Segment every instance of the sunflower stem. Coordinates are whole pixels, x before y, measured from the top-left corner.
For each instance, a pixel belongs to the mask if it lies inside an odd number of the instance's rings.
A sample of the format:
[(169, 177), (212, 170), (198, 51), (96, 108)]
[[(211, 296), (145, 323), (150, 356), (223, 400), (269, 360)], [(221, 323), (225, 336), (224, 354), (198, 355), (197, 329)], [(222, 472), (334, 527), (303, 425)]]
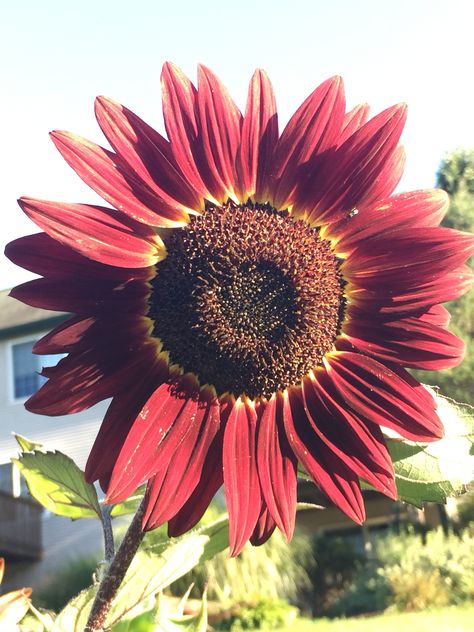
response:
[(144, 511), (144, 499), (138, 509), (119, 547), (115, 556), (111, 562), (102, 579), (100, 584), (85, 628), (85, 632), (106, 632), (111, 627), (104, 627), (105, 621), (112, 604), (114, 598), (145, 534), (142, 528), (142, 519)]
[(104, 546), (105, 560), (108, 564), (113, 560), (115, 553), (113, 534), (111, 520), (111, 511), (112, 507), (104, 504), (101, 508), (101, 521), (103, 530), (104, 542)]

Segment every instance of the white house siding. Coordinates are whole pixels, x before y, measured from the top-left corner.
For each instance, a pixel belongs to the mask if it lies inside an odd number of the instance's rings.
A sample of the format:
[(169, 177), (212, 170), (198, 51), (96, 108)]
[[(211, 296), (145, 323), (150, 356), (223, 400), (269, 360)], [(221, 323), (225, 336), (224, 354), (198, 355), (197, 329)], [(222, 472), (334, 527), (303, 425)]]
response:
[[(25, 409), (22, 401), (14, 401), (12, 394), (11, 345), (31, 337), (39, 338), (46, 332), (39, 322), (32, 323), (32, 332), (22, 331), (19, 336), (11, 335), (5, 338), (5, 332), (15, 328), (19, 324), (28, 327), (28, 320), (32, 318), (36, 320), (49, 313), (24, 307), (1, 292), (0, 297), (0, 352), (0, 463), (6, 463), (17, 454), (17, 445), (12, 435), (12, 431), (44, 444), (47, 449), (61, 451), (67, 454), (83, 469), (89, 452), (107, 408), (107, 402), (103, 402), (88, 410), (74, 415), (55, 417), (49, 417), (32, 414)], [(9, 589), (15, 586), (26, 585), (36, 588), (48, 578), (54, 570), (72, 559), (97, 552), (101, 555), (102, 545), (102, 538), (99, 521), (90, 519), (75, 521), (58, 517), (43, 511), (42, 525), (44, 554), (39, 562), (8, 563), (4, 587)]]

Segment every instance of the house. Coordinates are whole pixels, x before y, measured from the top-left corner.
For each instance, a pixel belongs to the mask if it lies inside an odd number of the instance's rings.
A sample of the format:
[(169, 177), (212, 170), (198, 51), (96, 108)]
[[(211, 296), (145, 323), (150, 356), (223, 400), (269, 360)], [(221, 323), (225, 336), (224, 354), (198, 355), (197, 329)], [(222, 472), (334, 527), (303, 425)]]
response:
[(83, 469), (89, 452), (107, 407), (106, 401), (83, 413), (60, 417), (49, 417), (32, 414), (23, 405), (28, 396), (35, 392), (44, 380), (38, 373), (41, 367), (56, 364), (59, 356), (36, 356), (31, 353), (33, 343), (67, 317), (63, 314), (29, 307), (9, 297), (7, 291), (0, 291), (0, 557), (7, 559), (6, 574), (2, 588), (6, 590), (23, 585), (35, 587), (47, 581), (53, 570), (75, 558), (101, 552), (102, 544), (101, 528), (98, 520), (86, 519), (73, 522), (69, 519), (56, 516), (45, 510), (29, 497), (27, 489), (17, 469), (9, 460), (19, 452), (12, 431), (43, 444), (46, 449), (63, 451)]

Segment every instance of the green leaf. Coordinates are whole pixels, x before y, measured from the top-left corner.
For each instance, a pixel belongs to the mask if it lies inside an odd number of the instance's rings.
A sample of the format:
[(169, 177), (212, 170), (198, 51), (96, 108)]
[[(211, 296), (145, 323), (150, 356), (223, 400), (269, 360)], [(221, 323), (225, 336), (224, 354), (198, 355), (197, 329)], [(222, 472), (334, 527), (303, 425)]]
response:
[(18, 459), (11, 459), (17, 466), (25, 478), (31, 495), (42, 505), (53, 513), (73, 519), (96, 517), (102, 517), (96, 491), (94, 486), (85, 481), (84, 474), (69, 457), (60, 452), (43, 452), (36, 450), (22, 453)]
[(400, 499), (420, 507), (427, 501), (443, 503), (447, 497), (459, 495), (466, 490), (466, 486), (474, 477), (474, 459), (471, 452), (474, 438), (474, 409), (469, 405), (457, 403), (433, 391), (438, 407), (438, 413), (445, 428), (445, 435), (443, 439), (423, 446), (418, 445), (419, 450), (411, 456), (397, 460), (394, 464), (397, 487)]
[(393, 463), (406, 459), (424, 450), (424, 444), (421, 444), (403, 440), (391, 439), (386, 438), (385, 440), (391, 459)]
[(41, 450), (44, 446), (40, 443), (32, 441), (23, 436), (13, 432), (13, 435), (20, 447), (22, 452), (32, 452), (35, 450)]
[[(386, 438), (386, 443), (394, 466), (395, 476), (399, 499), (419, 507), (425, 502), (445, 503), (447, 497), (460, 495), (466, 490), (466, 486), (474, 479), (474, 408), (467, 404), (460, 404), (449, 398), (443, 396), (433, 389), (427, 387), (436, 399), (439, 415), (445, 428), (445, 435), (443, 439), (427, 444), (422, 444), (399, 439)], [(365, 490), (374, 490), (372, 486), (361, 479), (361, 488)], [(307, 474), (298, 469), (298, 474), (311, 481)], [(322, 497), (321, 504), (326, 505), (327, 501)]]
[(93, 586), (80, 593), (69, 602), (56, 618), (52, 632), (83, 632), (85, 628), (95, 595), (97, 591), (97, 587)]
[(111, 512), (111, 517), (116, 517), (133, 513), (136, 513), (139, 505), (143, 498), (146, 489), (146, 485), (142, 485), (135, 491), (133, 495), (128, 498), (124, 501), (120, 503), (113, 505)]
[(161, 591), (158, 596), (155, 618), (157, 625), (157, 629), (161, 632), (206, 632), (207, 628), (207, 591), (205, 590), (203, 594), (200, 609), (198, 613), (194, 615), (185, 615), (180, 611), (175, 614), (170, 614), (164, 605), (164, 600)]
[[(128, 617), (140, 614), (144, 610), (151, 610), (150, 598), (163, 590), (202, 561), (208, 560), (228, 546), (228, 520), (226, 516), (213, 523), (181, 537), (159, 545), (141, 548), (135, 556), (117, 593), (105, 623), (110, 627), (126, 616)], [(84, 628), (97, 588), (91, 587), (69, 602), (57, 618), (53, 632), (81, 632)]]
[(122, 616), (136, 607), (140, 602), (161, 591), (196, 566), (200, 562), (210, 559), (223, 550), (228, 546), (228, 520), (226, 516), (213, 523), (165, 544), (143, 548), (138, 551), (117, 593), (108, 618), (109, 626), (119, 620)]

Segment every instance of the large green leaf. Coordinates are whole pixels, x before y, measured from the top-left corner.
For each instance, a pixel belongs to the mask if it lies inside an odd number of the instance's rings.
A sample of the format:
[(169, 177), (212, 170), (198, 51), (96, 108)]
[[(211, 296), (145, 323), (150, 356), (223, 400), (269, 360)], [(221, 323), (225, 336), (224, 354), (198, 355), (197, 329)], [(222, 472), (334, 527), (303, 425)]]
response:
[(35, 444), (21, 437), (20, 446), (28, 449), (16, 459), (12, 459), (25, 478), (31, 495), (44, 507), (57, 515), (69, 517), (73, 519), (95, 517), (102, 517), (95, 487), (85, 481), (84, 474), (74, 462), (67, 456), (60, 452), (45, 452), (35, 449)]
[(386, 443), (391, 459), (394, 464), (399, 461), (407, 459), (422, 451), (423, 451), (425, 445), (402, 440), (386, 438)]
[[(213, 523), (179, 538), (156, 546), (144, 547), (137, 552), (117, 593), (107, 619), (107, 625), (111, 626), (127, 615), (139, 614), (145, 603), (150, 610), (149, 599), (164, 589), (199, 563), (211, 558), (228, 546), (228, 518), (221, 518)], [(55, 622), (54, 632), (82, 632), (84, 628), (97, 588), (92, 586), (68, 603)]]
[[(438, 413), (445, 428), (445, 435), (443, 439), (423, 446), (417, 445), (418, 451), (407, 458), (402, 458), (394, 462), (397, 487), (400, 499), (420, 507), (426, 501), (443, 503), (447, 497), (459, 495), (464, 492), (468, 483), (474, 478), (474, 458), (472, 454), (472, 448), (474, 437), (474, 409), (469, 405), (457, 403), (434, 392), (438, 407)], [(400, 444), (411, 445), (404, 442), (398, 442), (399, 450), (403, 449)]]
[[(445, 428), (445, 435), (443, 439), (427, 444), (423, 444), (399, 439), (387, 438), (386, 442), (394, 466), (395, 476), (399, 499), (419, 507), (425, 502), (445, 503), (447, 497), (456, 496), (463, 493), (474, 477), (474, 408), (467, 404), (461, 404), (441, 395), (433, 389), (429, 389), (437, 401), (438, 413)], [(361, 480), (361, 489), (372, 490), (372, 486)], [(310, 480), (309, 476), (298, 469), (298, 475)], [(328, 500), (321, 496), (321, 504), (326, 505)]]
[(80, 593), (70, 601), (58, 615), (54, 624), (52, 632), (83, 632), (85, 628), (92, 605), (97, 589), (96, 587), (90, 587)]

